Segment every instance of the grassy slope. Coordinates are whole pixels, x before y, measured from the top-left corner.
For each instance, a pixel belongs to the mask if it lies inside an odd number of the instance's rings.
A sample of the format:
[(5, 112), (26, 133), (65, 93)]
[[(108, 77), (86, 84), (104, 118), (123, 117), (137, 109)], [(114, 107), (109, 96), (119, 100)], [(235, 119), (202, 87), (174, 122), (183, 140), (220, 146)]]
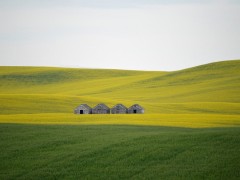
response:
[(236, 114), (240, 114), (240, 78), (240, 60), (236, 61), (230, 61), (214, 63), (174, 72), (157, 72), (135, 71), (107, 70), (59, 68), (18, 67), (0, 67), (0, 88), (1, 114), (11, 114), (54, 113), (58, 112), (65, 113), (72, 113), (74, 107), (81, 103), (87, 103), (93, 106), (100, 102), (104, 102), (111, 106), (119, 102), (123, 103), (129, 106), (135, 103), (139, 103), (145, 107), (147, 113), (158, 113), (162, 114), (171, 113), (182, 113), (187, 114), (191, 113)]

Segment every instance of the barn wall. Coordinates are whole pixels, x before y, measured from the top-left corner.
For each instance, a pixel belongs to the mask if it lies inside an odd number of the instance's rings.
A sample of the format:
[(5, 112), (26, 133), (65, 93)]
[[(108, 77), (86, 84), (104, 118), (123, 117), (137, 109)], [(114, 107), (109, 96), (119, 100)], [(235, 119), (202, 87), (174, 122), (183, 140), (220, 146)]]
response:
[(110, 109), (105, 107), (106, 106), (104, 106), (98, 105), (100, 106), (96, 106), (96, 107), (92, 109), (92, 114), (110, 114)]
[(112, 108), (111, 111), (112, 114), (126, 114), (127, 113), (127, 109), (123, 108)]
[(92, 112), (92, 110), (84, 107), (79, 106), (81, 107), (76, 108), (74, 111), (75, 114), (80, 114), (80, 110), (83, 110), (83, 114), (91, 114)]
[(92, 114), (110, 114), (110, 109), (93, 109), (92, 112)]
[(137, 108), (131, 107), (133, 108), (129, 108), (128, 111), (129, 114), (135, 114), (134, 111), (135, 110), (136, 110), (136, 114), (143, 114), (144, 112), (144, 110), (139, 108)]

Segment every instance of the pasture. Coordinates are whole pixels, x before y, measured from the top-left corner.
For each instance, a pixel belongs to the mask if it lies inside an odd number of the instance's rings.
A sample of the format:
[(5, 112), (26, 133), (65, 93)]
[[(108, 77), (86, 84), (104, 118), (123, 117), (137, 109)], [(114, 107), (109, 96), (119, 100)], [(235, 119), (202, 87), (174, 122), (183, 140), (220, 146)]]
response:
[(240, 128), (213, 128), (199, 129), (170, 127), (138, 126), (114, 125), (74, 125), (45, 125), (13, 124), (1, 124), (0, 129), (1, 147), (0, 162), (0, 179), (238, 179), (240, 175), (239, 169), (240, 165), (240, 138), (239, 136)]

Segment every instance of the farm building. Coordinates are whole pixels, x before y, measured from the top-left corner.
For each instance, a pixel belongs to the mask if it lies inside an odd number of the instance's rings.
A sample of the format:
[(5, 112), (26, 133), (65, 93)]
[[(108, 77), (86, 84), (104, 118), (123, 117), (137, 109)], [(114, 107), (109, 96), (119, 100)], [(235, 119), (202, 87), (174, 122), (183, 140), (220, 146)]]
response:
[(79, 105), (79, 106), (75, 108), (74, 113), (77, 114), (91, 114), (92, 112), (92, 108), (86, 104), (83, 104)]
[(127, 106), (126, 108), (123, 104), (118, 104), (116, 105), (111, 109), (111, 113), (114, 114), (127, 114), (128, 112)]
[(110, 114), (110, 108), (104, 104), (102, 103), (103, 104), (99, 104), (95, 106), (92, 110), (92, 114)]
[(132, 105), (132, 106), (128, 108), (128, 113), (131, 114), (143, 114), (144, 113), (144, 109), (139, 105), (137, 104), (136, 104)]

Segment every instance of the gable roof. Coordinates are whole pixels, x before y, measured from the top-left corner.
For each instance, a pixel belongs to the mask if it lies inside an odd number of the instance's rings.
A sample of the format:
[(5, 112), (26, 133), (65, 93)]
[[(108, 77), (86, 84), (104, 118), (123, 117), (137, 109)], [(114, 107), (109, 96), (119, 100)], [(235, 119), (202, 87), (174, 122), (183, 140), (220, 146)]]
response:
[(138, 104), (135, 104), (130, 107), (129, 108), (129, 109), (134, 108), (145, 109), (143, 107)]
[(92, 109), (95, 109), (99, 107), (103, 108), (104, 109), (110, 109), (108, 106), (103, 103), (101, 103), (97, 105)]
[(78, 106), (77, 105), (76, 109), (80, 107), (81, 106), (83, 106), (88, 109), (93, 109), (91, 107), (86, 104), (82, 104)]
[(114, 105), (112, 109), (118, 107), (116, 106), (120, 106), (125, 109), (129, 109), (127, 107), (122, 104), (116, 104), (115, 107)]

